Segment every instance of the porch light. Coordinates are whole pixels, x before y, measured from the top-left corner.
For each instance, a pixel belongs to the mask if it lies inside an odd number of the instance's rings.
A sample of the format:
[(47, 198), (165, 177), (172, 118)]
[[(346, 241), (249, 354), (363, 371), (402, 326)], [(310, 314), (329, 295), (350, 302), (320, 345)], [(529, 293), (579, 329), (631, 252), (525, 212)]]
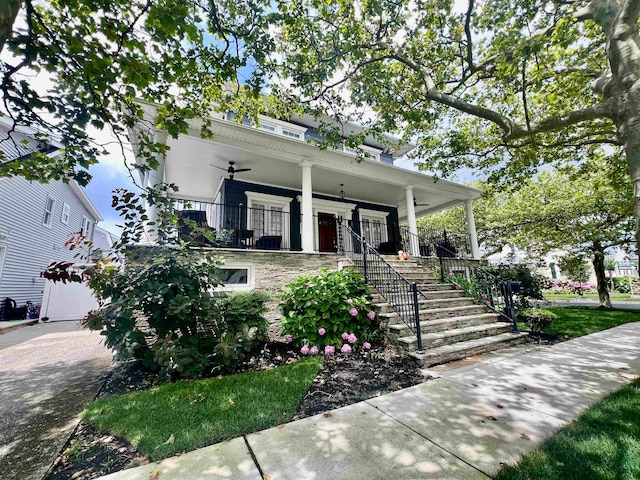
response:
[(340, 184), (340, 187), (339, 198), (343, 200), (345, 199), (344, 184)]

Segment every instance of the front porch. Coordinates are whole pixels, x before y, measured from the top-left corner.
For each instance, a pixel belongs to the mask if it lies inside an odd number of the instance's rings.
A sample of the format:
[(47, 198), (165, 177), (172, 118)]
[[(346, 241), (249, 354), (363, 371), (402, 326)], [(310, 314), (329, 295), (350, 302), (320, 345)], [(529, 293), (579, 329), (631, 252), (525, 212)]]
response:
[[(143, 186), (153, 186), (163, 182), (177, 185), (179, 189), (176, 200), (192, 202), (188, 209), (205, 212), (207, 225), (217, 229), (232, 226), (235, 233), (231, 243), (236, 248), (312, 252), (336, 252), (336, 222), (341, 218), (347, 222), (373, 246), (389, 253), (402, 249), (416, 256), (432, 254), (427, 244), (447, 246), (446, 238), (432, 242), (418, 232), (417, 217), (462, 204), (466, 206), (469, 231), (468, 249), (473, 258), (480, 258), (471, 208), (472, 202), (482, 194), (479, 190), (393, 165), (393, 160), (414, 148), (411, 144), (395, 144), (390, 136), (387, 143), (375, 138), (364, 137), (362, 148), (372, 153), (358, 160), (349, 148), (319, 148), (313, 142), (318, 139), (317, 129), (309, 119), (299, 118), (286, 122), (264, 119), (261, 126), (235, 123), (229, 115), (221, 114), (210, 119), (211, 140), (200, 137), (201, 120), (192, 120), (188, 133), (174, 139), (153, 126), (155, 107), (144, 104), (150, 120), (135, 127), (146, 131), (156, 142), (165, 143), (169, 149), (156, 157), (160, 167), (141, 178)], [(151, 222), (157, 217), (153, 207), (149, 204), (148, 215)], [(408, 224), (406, 235), (401, 232), (401, 224)], [(145, 163), (145, 158), (137, 157), (138, 162)], [(132, 138), (137, 138), (133, 128)]]

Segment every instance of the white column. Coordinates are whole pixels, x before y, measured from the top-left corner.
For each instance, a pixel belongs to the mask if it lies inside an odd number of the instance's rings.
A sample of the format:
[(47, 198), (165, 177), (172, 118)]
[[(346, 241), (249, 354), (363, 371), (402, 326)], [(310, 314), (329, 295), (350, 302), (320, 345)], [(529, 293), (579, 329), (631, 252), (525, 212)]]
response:
[[(158, 162), (158, 167), (154, 170), (148, 171), (146, 175), (146, 183), (142, 186), (145, 188), (157, 186), (164, 182), (165, 159), (165, 155), (161, 153), (156, 153), (156, 159)], [(147, 201), (145, 204), (145, 208), (148, 218), (148, 223), (157, 221), (157, 205), (152, 205)], [(157, 241), (157, 225), (147, 225), (145, 229), (147, 236), (149, 242), (153, 244)], [(167, 133), (163, 131), (156, 131), (154, 135), (154, 143), (158, 143), (165, 144), (167, 139)]]
[(302, 193), (301, 197), (302, 229), (302, 252), (313, 253), (314, 251), (314, 240), (313, 238), (314, 230), (312, 200), (312, 181), (311, 170), (312, 164), (308, 162), (302, 162), (300, 165), (302, 169)]
[(407, 210), (407, 217), (410, 235), (410, 254), (415, 257), (420, 256), (417, 224), (415, 212), (413, 188), (412, 186), (405, 186)]
[(472, 206), (473, 202), (472, 198), (465, 201), (465, 206), (467, 223), (471, 246), (472, 254), (473, 259), (480, 259), (480, 253), (478, 239), (476, 229), (474, 216)]

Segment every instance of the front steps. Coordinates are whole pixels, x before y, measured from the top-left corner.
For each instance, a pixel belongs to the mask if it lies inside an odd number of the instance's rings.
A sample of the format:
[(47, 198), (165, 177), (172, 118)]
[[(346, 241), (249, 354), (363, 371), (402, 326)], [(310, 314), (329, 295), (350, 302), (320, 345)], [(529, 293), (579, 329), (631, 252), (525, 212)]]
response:
[[(441, 364), (517, 344), (524, 342), (525, 335), (512, 333), (512, 324), (502, 321), (500, 315), (492, 312), (485, 306), (475, 304), (473, 299), (464, 297), (463, 291), (455, 290), (451, 284), (440, 284), (440, 278), (427, 268), (419, 265), (414, 261), (401, 261), (394, 257), (385, 256), (385, 260), (408, 280), (417, 283), (419, 289), (426, 298), (420, 296), (419, 301), (420, 329), (422, 333), (422, 350), (418, 351), (417, 338), (384, 297), (378, 293), (373, 293), (372, 300), (382, 328), (386, 332), (389, 343), (415, 358), (425, 367)], [(389, 299), (393, 300), (394, 293), (389, 293)]]

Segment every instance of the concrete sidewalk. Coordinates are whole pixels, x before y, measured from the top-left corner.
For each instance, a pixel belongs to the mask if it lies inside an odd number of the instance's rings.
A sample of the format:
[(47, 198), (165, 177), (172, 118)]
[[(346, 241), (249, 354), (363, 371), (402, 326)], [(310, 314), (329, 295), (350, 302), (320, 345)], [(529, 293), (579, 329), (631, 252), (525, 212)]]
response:
[(521, 454), (530, 451), (559, 427), (575, 418), (585, 407), (640, 375), (640, 322), (625, 325), (528, 353), (502, 358), (498, 356), (471, 366), (445, 372), (441, 378), (394, 393), (243, 437), (151, 464), (102, 477), (111, 480), (146, 480), (155, 473), (160, 480), (230, 479), (311, 480), (334, 479), (484, 479), (496, 473), (503, 463), (515, 463)]

